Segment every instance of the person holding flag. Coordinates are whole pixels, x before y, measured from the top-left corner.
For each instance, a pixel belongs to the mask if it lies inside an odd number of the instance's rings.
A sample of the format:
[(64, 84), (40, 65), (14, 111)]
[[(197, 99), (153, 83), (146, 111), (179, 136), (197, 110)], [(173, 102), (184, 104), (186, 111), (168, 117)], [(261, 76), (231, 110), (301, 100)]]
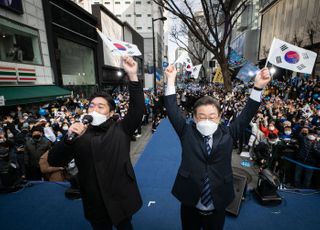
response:
[[(143, 116), (144, 106), (144, 99), (142, 87), (138, 80), (137, 73), (138, 64), (131, 57), (125, 56), (122, 59), (123, 67), (129, 78), (130, 105), (127, 115), (119, 123), (112, 119), (116, 107), (113, 98), (108, 94), (102, 92), (93, 94), (89, 104), (88, 113), (94, 118), (90, 124), (85, 124), (78, 122), (74, 123), (69, 127), (68, 134), (64, 140), (59, 142), (49, 151), (48, 158), (49, 165), (57, 167), (66, 166), (73, 157), (79, 171), (79, 181), (82, 200), (86, 219), (88, 219), (94, 230), (112, 230), (113, 225), (119, 230), (129, 230), (133, 229), (131, 222), (132, 215), (140, 209), (142, 205), (142, 201), (133, 169), (130, 159), (130, 143), (131, 137), (140, 124)], [(71, 143), (68, 138), (76, 133), (76, 137)]]
[(225, 208), (234, 200), (233, 177), (231, 163), (232, 150), (233, 142), (239, 138), (243, 131), (248, 125), (257, 112), (260, 105), (262, 91), (269, 82), (271, 78), (267, 68), (262, 69), (256, 76), (251, 94), (246, 105), (240, 114), (230, 126), (226, 126), (220, 125), (221, 113), (221, 108), (219, 102), (210, 96), (205, 96), (197, 100), (194, 105), (193, 118), (193, 122), (187, 122), (185, 117), (182, 114), (177, 104), (175, 86), (176, 74), (177, 72), (173, 64), (166, 69), (165, 74), (168, 83), (165, 94), (165, 105), (169, 119), (180, 139), (182, 150), (182, 159), (172, 191), (173, 195), (181, 202), (181, 218), (183, 230), (198, 230), (202, 229), (211, 230), (223, 229), (225, 218)]

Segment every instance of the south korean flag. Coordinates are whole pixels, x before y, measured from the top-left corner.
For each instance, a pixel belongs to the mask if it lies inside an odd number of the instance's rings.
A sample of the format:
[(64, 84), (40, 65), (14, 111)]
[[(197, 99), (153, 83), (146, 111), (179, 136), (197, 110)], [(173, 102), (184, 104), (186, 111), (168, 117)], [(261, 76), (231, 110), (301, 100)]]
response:
[(192, 78), (196, 79), (200, 76), (199, 75), (201, 68), (202, 64), (198, 64), (200, 65), (197, 65), (192, 68), (192, 72), (190, 78)]
[(178, 63), (182, 64), (183, 67), (186, 71), (191, 72), (192, 72), (193, 66), (192, 62), (189, 56), (188, 57), (188, 53), (184, 52), (178, 57), (179, 58), (175, 61), (174, 65)]
[(271, 46), (267, 61), (279, 67), (302, 73), (311, 74), (314, 66), (317, 55), (316, 53), (299, 47), (286, 42), (279, 39), (274, 38)]
[(126, 42), (109, 38), (98, 29), (97, 28), (97, 32), (101, 38), (104, 44), (106, 45), (113, 55), (117, 55), (124, 56), (122, 55), (135, 56), (141, 56), (142, 54), (136, 45)]

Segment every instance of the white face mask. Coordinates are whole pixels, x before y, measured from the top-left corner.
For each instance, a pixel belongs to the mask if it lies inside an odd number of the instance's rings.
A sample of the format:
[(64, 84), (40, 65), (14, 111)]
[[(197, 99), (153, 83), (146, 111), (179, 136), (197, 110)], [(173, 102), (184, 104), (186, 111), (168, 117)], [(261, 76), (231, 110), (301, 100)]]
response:
[(291, 131), (285, 131), (284, 133), (287, 135), (291, 135)]
[(308, 139), (311, 141), (313, 141), (317, 138), (313, 135), (308, 135)]
[(212, 135), (217, 130), (218, 126), (218, 124), (210, 120), (202, 120), (204, 121), (200, 121), (196, 123), (197, 130), (203, 135), (206, 136)]
[(106, 115), (101, 114), (95, 111), (88, 114), (91, 115), (93, 118), (93, 122), (92, 120), (91, 125), (96, 126), (98, 126), (103, 123), (108, 119)]

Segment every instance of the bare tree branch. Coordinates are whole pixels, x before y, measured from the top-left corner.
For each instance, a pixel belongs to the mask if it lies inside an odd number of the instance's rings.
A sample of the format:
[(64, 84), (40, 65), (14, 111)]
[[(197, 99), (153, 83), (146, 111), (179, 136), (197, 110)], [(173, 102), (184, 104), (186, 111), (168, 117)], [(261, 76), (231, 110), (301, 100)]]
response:
[[(236, 23), (236, 22), (246, 9), (248, 5), (249, 0), (242, 0), (238, 1), (230, 0), (200, 0), (199, 5), (200, 9), (203, 13), (203, 18), (201, 22), (196, 13), (199, 9), (193, 5), (194, 1), (190, 0), (177, 1), (175, 0), (152, 0), (158, 5), (169, 12), (176, 17), (180, 19), (188, 33), (192, 34), (192, 36), (187, 36), (191, 39), (195, 38), (197, 42), (199, 42), (210, 52), (214, 55), (221, 67), (225, 82), (225, 86), (228, 91), (231, 90), (231, 77), (228, 68), (229, 70), (227, 55), (225, 52), (226, 47), (231, 41), (232, 30)], [(176, 33), (176, 36), (172, 36), (174, 40), (187, 49), (189, 48), (180, 40), (181, 33)], [(197, 54), (198, 51), (196, 47), (193, 53), (198, 57), (201, 52)], [(191, 43), (189, 47), (192, 47)]]

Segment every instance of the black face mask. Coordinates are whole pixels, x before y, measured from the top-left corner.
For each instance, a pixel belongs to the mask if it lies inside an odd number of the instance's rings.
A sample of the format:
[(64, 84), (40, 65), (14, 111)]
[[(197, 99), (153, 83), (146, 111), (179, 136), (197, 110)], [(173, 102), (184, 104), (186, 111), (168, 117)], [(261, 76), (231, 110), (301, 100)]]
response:
[(26, 134), (29, 132), (28, 129), (23, 129), (22, 128), (21, 133)]
[(307, 133), (302, 133), (303, 136), (307, 136)]
[(32, 136), (33, 140), (38, 141), (41, 139), (41, 135), (34, 135)]

